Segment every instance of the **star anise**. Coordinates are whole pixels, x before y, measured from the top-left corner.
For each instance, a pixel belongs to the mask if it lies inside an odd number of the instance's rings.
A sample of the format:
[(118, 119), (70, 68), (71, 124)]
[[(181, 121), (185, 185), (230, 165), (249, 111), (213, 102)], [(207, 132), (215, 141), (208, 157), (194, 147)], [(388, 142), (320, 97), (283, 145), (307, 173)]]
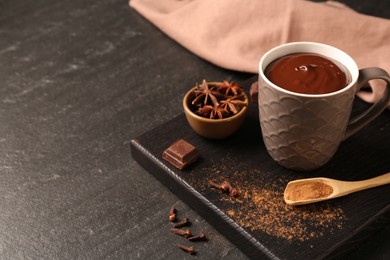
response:
[(233, 82), (230, 83), (226, 81), (220, 82), (211, 82), (209, 83), (204, 79), (201, 85), (197, 84), (192, 93), (193, 93), (194, 97), (191, 103), (193, 106), (192, 111), (201, 116), (206, 118), (215, 119), (221, 119), (229, 117), (236, 114), (240, 111), (242, 107), (247, 106), (247, 99), (244, 91), (242, 87), (237, 84)]
[(230, 113), (237, 114), (240, 110), (241, 108), (247, 105), (247, 104), (243, 99), (242, 101), (243, 97), (242, 95), (235, 95), (232, 97), (230, 97), (225, 100), (221, 100), (220, 102), (220, 106), (226, 110), (232, 112)]
[(211, 119), (217, 119), (215, 118), (222, 119), (229, 116), (229, 111), (220, 106), (216, 106), (206, 105), (198, 110), (197, 113), (202, 116), (205, 117), (207, 117)]
[(219, 86), (218, 90), (222, 93), (228, 96), (229, 95), (236, 95), (242, 92), (243, 91), (242, 87), (237, 84), (236, 83), (232, 81), (232, 82), (223, 81), (223, 84)]
[[(217, 106), (219, 104), (218, 99), (223, 95), (214, 88), (216, 87), (209, 87), (208, 83), (204, 79), (201, 85), (196, 84), (198, 85), (197, 86), (196, 90), (194, 90), (195, 95), (195, 99), (192, 102), (193, 105), (201, 106), (203, 102), (203, 105), (207, 105), (212, 104), (213, 106)], [(210, 98), (211, 102), (210, 104), (209, 100)]]

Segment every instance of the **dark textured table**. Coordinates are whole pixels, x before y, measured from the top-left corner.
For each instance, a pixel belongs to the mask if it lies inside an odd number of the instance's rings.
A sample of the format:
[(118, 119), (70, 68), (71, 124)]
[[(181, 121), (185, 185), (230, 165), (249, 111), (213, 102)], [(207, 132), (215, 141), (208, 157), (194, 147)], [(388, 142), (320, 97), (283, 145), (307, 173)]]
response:
[[(180, 98), (190, 85), (202, 78), (212, 79), (243, 80), (250, 75), (220, 69), (186, 51), (129, 8), (127, 2), (118, 0), (96, 1), (89, 0), (45, 1), (0, 0), (0, 259), (193, 259), (174, 246), (179, 240), (168, 232), (167, 215), (170, 207), (175, 204), (182, 215), (190, 217), (198, 229), (203, 229), (210, 238), (195, 258), (208, 259), (246, 259), (245, 255), (220, 234), (178, 197), (173, 194), (133, 160), (130, 154), (130, 140), (174, 117), (182, 112)], [(352, 253), (351, 258), (390, 259), (390, 226), (388, 225)], [(390, 19), (390, 1), (369, 1), (343, 1), (359, 12)]]

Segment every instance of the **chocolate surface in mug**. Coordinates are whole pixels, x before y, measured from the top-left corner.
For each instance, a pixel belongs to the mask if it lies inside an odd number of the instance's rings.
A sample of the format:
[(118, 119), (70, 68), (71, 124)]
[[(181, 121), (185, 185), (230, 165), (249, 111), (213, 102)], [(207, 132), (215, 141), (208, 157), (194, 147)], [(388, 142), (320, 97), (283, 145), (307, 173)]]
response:
[(324, 94), (334, 92), (340, 90), (348, 85), (351, 80), (351, 76), (345, 67), (338, 62), (327, 57), (313, 53), (294, 53), (279, 58), (272, 62), (266, 67), (265, 72), (266, 77), (273, 83), (280, 87), (290, 91), (305, 94)]

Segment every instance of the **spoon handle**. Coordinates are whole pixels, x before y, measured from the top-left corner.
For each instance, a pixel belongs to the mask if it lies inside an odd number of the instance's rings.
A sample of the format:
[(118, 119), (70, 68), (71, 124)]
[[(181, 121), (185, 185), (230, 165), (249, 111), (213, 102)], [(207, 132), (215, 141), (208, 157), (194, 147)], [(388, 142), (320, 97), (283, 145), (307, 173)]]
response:
[(341, 186), (340, 188), (340, 192), (339, 196), (341, 196), (349, 194), (358, 191), (375, 187), (387, 184), (390, 184), (390, 172), (373, 178), (361, 181), (348, 182), (344, 182)]

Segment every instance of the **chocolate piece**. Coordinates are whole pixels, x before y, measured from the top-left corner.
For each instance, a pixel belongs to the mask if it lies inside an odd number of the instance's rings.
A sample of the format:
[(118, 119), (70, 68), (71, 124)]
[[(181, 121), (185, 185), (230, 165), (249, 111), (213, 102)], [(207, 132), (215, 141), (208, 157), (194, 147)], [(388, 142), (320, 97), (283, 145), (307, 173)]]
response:
[(256, 81), (252, 83), (250, 89), (250, 96), (251, 102), (257, 103), (258, 101), (258, 81)]
[(198, 150), (197, 148), (186, 141), (182, 139), (180, 139), (174, 143), (164, 151), (162, 156), (164, 160), (168, 161), (170, 163), (177, 168), (181, 170), (183, 169), (192, 163), (195, 162), (198, 157)]

